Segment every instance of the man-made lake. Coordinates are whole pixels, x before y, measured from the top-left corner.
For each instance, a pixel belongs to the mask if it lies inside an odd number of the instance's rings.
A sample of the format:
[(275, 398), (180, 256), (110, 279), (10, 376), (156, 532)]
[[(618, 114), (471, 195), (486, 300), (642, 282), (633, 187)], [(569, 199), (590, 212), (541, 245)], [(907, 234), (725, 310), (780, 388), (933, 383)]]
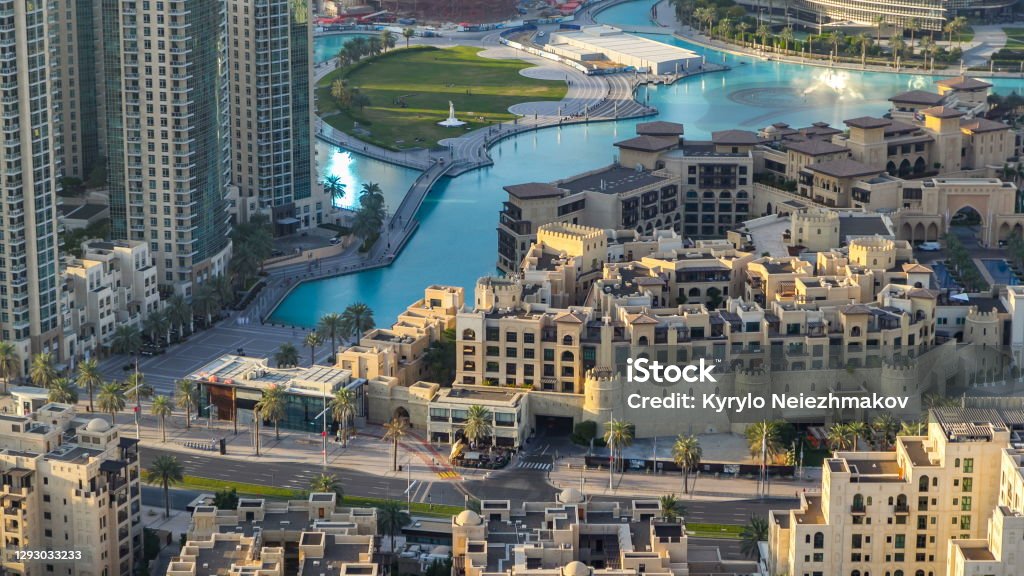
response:
[[(323, 313), (338, 311), (358, 300), (370, 305), (379, 325), (389, 325), (405, 306), (421, 296), (424, 286), (435, 283), (464, 286), (469, 300), (478, 277), (495, 273), (498, 213), (506, 196), (502, 186), (529, 181), (550, 181), (610, 164), (616, 156), (612, 142), (634, 136), (635, 120), (547, 129), (506, 140), (491, 150), (496, 165), (441, 182), (427, 198), (419, 214), (421, 226), (399, 258), (389, 268), (309, 283), (297, 287), (273, 314), (271, 322), (311, 327)], [(659, 108), (660, 119), (684, 123), (687, 139), (709, 138), (711, 131), (735, 128), (754, 130), (779, 121), (800, 127), (821, 120), (842, 128), (841, 120), (866, 115), (881, 115), (888, 110), (888, 97), (904, 90), (932, 89), (934, 78), (922, 75), (853, 72), (735, 57), (690, 45), (669, 36), (649, 36), (658, 40), (696, 50), (712, 62), (726, 62), (732, 71), (691, 78), (673, 85), (639, 89), (638, 97)], [(336, 152), (318, 142), (321, 172), (340, 174), (353, 193), (366, 180), (380, 182), (391, 206), (396, 205), (416, 173), (345, 152)], [(641, 0), (605, 10), (597, 18), (607, 24), (646, 24), (652, 0)], [(996, 92), (1024, 91), (1024, 79), (996, 79)], [(342, 203), (355, 201), (352, 193)]]

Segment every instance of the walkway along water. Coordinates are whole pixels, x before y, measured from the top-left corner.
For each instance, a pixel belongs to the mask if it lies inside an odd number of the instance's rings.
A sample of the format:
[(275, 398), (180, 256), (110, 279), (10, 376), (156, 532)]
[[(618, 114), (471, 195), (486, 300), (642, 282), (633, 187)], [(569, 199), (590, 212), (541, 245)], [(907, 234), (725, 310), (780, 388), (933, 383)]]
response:
[[(353, 273), (388, 265), (397, 257), (419, 225), (416, 215), (425, 198), (442, 177), (454, 177), (493, 163), (488, 150), (502, 139), (545, 128), (576, 124), (653, 116), (659, 111), (635, 100), (637, 86), (649, 83), (670, 83), (684, 77), (725, 70), (723, 66), (707, 65), (698, 71), (668, 78), (636, 74), (622, 74), (594, 76), (500, 44), (497, 33), (482, 39), (482, 48), (487, 48), (487, 56), (523, 60), (539, 66), (557, 69), (569, 84), (569, 89), (556, 114), (549, 113), (550, 105), (540, 106), (531, 114), (528, 103), (520, 106), (521, 116), (512, 121), (474, 130), (454, 138), (442, 141), (442, 146), (431, 150), (420, 149), (398, 152), (363, 142), (328, 125), (317, 117), (317, 138), (356, 153), (394, 164), (423, 171), (413, 183), (394, 212), (386, 221), (381, 237), (367, 253), (358, 253), (358, 245), (336, 257), (313, 261), (299, 260), (296, 264), (276, 267), (269, 275), (271, 299), (260, 300), (258, 314), (264, 322), (296, 286), (304, 282)], [(336, 58), (317, 68), (315, 75), (317, 82), (339, 66)]]

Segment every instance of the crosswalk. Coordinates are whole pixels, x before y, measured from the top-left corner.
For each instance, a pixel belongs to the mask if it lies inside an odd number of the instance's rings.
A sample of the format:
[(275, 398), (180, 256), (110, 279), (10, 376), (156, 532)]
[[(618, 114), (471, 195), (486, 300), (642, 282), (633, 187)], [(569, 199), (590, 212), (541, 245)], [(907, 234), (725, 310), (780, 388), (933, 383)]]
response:
[(552, 464), (549, 462), (545, 462), (524, 460), (520, 460), (516, 467), (521, 468), (533, 470), (550, 471), (552, 468)]
[(446, 479), (455, 479), (459, 478), (459, 474), (453, 471), (443, 471), (436, 473), (438, 477)]

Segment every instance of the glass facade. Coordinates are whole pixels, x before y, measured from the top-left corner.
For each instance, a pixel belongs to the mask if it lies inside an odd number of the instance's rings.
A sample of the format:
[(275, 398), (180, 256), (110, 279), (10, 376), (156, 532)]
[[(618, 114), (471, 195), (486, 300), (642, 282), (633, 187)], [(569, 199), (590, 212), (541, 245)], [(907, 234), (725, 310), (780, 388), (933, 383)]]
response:
[[(209, 418), (211, 408), (213, 420), (233, 420), (233, 412), (232, 403), (236, 407), (239, 426), (252, 423), (254, 410), (261, 397), (261, 393), (256, 389), (239, 388), (233, 389), (227, 386), (200, 382), (197, 385), (200, 402), (199, 411), (201, 418)], [(321, 397), (307, 395), (285, 394), (286, 404), (285, 414), (279, 423), (280, 429), (314, 433), (322, 432), (323, 423), (317, 417), (331, 401), (330, 395), (325, 399)], [(338, 425), (329, 410), (327, 415), (328, 433), (336, 434)], [(260, 425), (274, 427), (273, 422), (264, 419)]]

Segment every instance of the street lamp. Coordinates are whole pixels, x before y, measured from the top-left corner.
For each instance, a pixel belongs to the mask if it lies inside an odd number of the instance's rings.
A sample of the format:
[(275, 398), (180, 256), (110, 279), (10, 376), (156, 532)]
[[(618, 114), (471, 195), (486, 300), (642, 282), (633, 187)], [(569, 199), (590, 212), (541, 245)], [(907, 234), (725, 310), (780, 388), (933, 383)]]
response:
[(324, 399), (325, 403), (325, 408), (314, 419), (314, 421), (323, 417), (322, 441), (323, 439), (322, 465), (326, 470), (327, 464), (327, 415), (328, 409), (326, 406), (326, 395)]
[(211, 404), (207, 406), (206, 405), (205, 409), (208, 413), (208, 429), (209, 431), (211, 427), (212, 417), (212, 411), (211, 409), (216, 406), (213, 404)]
[(407, 496), (407, 512), (411, 514), (411, 499), (412, 489), (420, 482), (415, 480), (415, 482), (411, 480), (411, 462), (412, 456), (410, 455), (407, 459), (406, 463), (407, 473), (407, 488), (405, 492)]

